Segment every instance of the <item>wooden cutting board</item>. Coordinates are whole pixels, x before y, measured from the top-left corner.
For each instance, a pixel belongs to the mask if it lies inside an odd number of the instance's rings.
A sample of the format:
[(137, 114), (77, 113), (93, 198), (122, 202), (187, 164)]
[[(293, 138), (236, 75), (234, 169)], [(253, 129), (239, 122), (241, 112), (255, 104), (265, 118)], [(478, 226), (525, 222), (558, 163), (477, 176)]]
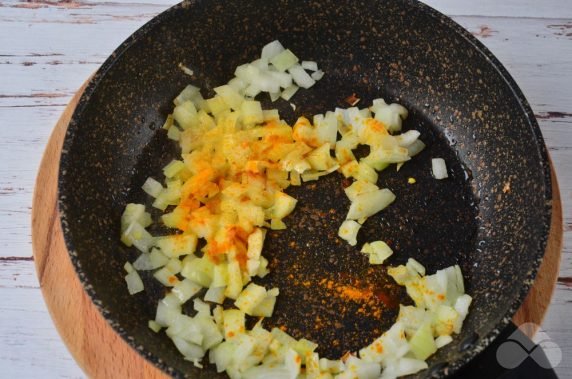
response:
[[(85, 83), (68, 105), (54, 129), (45, 151), (36, 181), (32, 212), (32, 240), (37, 273), (45, 301), (55, 325), (71, 354), (87, 375), (93, 378), (167, 378), (165, 374), (143, 358), (114, 332), (93, 304), (81, 285), (70, 260), (64, 242), (56, 203), (57, 195), (57, 179), (60, 154), (67, 126), (79, 99), (85, 88)], [(554, 170), (552, 170), (553, 200), (553, 210), (550, 235), (544, 260), (540, 268), (534, 285), (521, 308), (512, 319), (518, 325), (525, 323), (541, 324), (551, 299), (558, 273), (562, 246), (562, 210), (560, 196)], [(536, 332), (535, 328), (526, 331), (530, 337)]]

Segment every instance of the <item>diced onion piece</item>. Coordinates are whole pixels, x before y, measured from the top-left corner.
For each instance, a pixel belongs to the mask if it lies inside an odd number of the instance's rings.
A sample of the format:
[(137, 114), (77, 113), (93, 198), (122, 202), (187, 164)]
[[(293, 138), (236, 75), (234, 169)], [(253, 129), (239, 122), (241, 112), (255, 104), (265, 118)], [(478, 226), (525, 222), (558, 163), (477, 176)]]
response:
[(193, 282), (188, 279), (183, 280), (178, 282), (173, 288), (171, 292), (179, 301), (182, 305), (186, 302), (200, 291), (202, 287), (199, 285)]
[(298, 91), (299, 87), (296, 85), (292, 84), (283, 90), (280, 96), (283, 99), (287, 101), (289, 101), (292, 97)]
[(373, 169), (370, 165), (363, 161), (362, 160), (359, 164), (357, 172), (354, 177), (358, 180), (361, 180), (366, 181), (372, 183), (376, 183), (378, 178), (378, 175), (374, 168)]
[(155, 321), (164, 328), (172, 324), (177, 317), (181, 314), (181, 306), (177, 298), (173, 295), (169, 294), (159, 301), (157, 308), (156, 313)]
[(371, 379), (378, 379), (380, 375), (381, 371), (381, 364), (374, 362), (367, 362), (360, 359), (352, 355), (350, 355), (345, 364), (346, 370), (341, 376), (343, 378), (345, 373), (349, 373), (348, 378)]
[(333, 112), (327, 112), (325, 116), (319, 115), (314, 116), (313, 120), (315, 128), (317, 139), (322, 143), (330, 143), (330, 148), (334, 148), (336, 146), (336, 142), (338, 129), (338, 120)]
[(173, 113), (173, 118), (182, 129), (187, 129), (196, 127), (198, 123), (197, 112), (196, 108), (194, 104), (191, 100), (186, 100), (180, 104), (175, 107)]
[(181, 63), (179, 63), (179, 67), (186, 75), (193, 76), (194, 72), (189, 68)]
[(245, 314), (243, 311), (234, 309), (223, 310), (224, 338), (228, 340), (233, 338), (240, 334), (245, 333)]
[(210, 305), (198, 298), (193, 299), (193, 308), (197, 313), (196, 317), (197, 316), (201, 316), (210, 317)]
[(404, 334), (404, 325), (398, 321), (392, 325), (390, 329), (383, 334), (371, 344), (359, 351), (359, 355), (362, 360), (369, 362), (375, 362), (382, 363), (385, 367), (392, 362), (404, 356), (410, 349)]
[(298, 86), (307, 89), (311, 87), (315, 84), (315, 80), (299, 65), (294, 65), (287, 70), (291, 74), (294, 81)]
[(291, 378), (297, 378), (300, 373), (301, 365), (302, 360), (299, 354), (292, 349), (288, 349), (288, 351), (286, 352), (284, 360), (286, 368), (290, 371)]
[(317, 379), (320, 377), (321, 371), (320, 373), (319, 355), (316, 353), (308, 353), (305, 357), (305, 367), (306, 379)]
[(261, 317), (270, 317), (272, 316), (277, 297), (278, 294), (272, 294), (268, 291), (267, 295), (262, 302), (252, 309), (251, 314), (252, 316)]
[(302, 60), (301, 65), (305, 70), (313, 71), (317, 71), (318, 69), (318, 67), (317, 62), (313, 61), (303, 61)]
[(440, 336), (435, 339), (435, 344), (438, 350), (439, 349), (443, 347), (453, 341), (453, 339), (451, 336), (447, 335), (442, 335), (444, 336)]
[(272, 218), (275, 219), (281, 219), (285, 217), (291, 213), (294, 209), (297, 202), (296, 199), (282, 192), (276, 192), (274, 196), (274, 204), (271, 210)]
[(393, 362), (385, 367), (379, 379), (394, 379), (397, 377), (414, 374), (420, 371), (428, 368), (428, 364), (424, 361), (412, 358), (403, 357), (395, 362)]
[(278, 71), (283, 72), (289, 69), (298, 63), (298, 58), (288, 49), (286, 49), (273, 57), (269, 61)]
[(234, 110), (239, 110), (242, 103), (244, 99), (235, 89), (228, 85), (225, 85), (214, 88), (214, 90), (222, 99), (229, 106)]
[(235, 77), (234, 78), (230, 80), (227, 84), (233, 89), (237, 92), (240, 93), (244, 91), (247, 86), (247, 83), (243, 80), (241, 78)]
[(310, 75), (313, 80), (318, 81), (322, 79), (325, 73), (321, 70), (317, 70)]
[(378, 186), (372, 183), (362, 180), (358, 180), (353, 182), (350, 186), (345, 188), (344, 191), (346, 195), (351, 202), (355, 201), (358, 196), (365, 193), (372, 192), (379, 190)]
[(290, 87), (293, 85), (292, 81), (292, 77), (289, 73), (283, 72), (269, 71), (269, 74), (273, 79), (279, 86), (280, 87), (285, 89)]
[(148, 323), (148, 325), (149, 329), (150, 329), (156, 333), (158, 333), (161, 329), (163, 327), (153, 320), (149, 320)]
[(454, 333), (460, 333), (462, 324), (468, 313), (469, 307), (472, 301), (472, 297), (466, 294), (462, 294), (464, 295), (459, 296), (456, 301), (454, 307), (457, 312), (459, 316), (454, 326)]
[(357, 195), (355, 200), (351, 203), (347, 218), (349, 220), (354, 220), (369, 217), (384, 209), (394, 201), (396, 197), (389, 189), (380, 189), (380, 190), (364, 193)]
[(234, 303), (236, 307), (244, 312), (249, 315), (252, 315), (252, 311), (267, 297), (267, 292), (265, 288), (254, 283), (250, 283), (239, 295)]
[(285, 49), (281, 43), (277, 40), (276, 40), (269, 43), (262, 48), (261, 57), (261, 59), (263, 59), (267, 61), (270, 61), (275, 57), (284, 51)]
[(160, 182), (157, 181), (151, 177), (149, 177), (145, 182), (142, 187), (143, 191), (145, 192), (152, 197), (155, 198), (158, 196), (163, 189), (163, 187)]
[(128, 274), (134, 271), (135, 271), (135, 270), (133, 266), (130, 262), (126, 262), (124, 265), (124, 269)]
[(437, 351), (437, 347), (434, 340), (430, 322), (425, 322), (422, 326), (418, 328), (409, 341), (409, 344), (412, 352), (416, 358), (422, 360), (426, 360), (430, 356)]
[[(178, 174), (180, 172), (186, 168), (185, 164), (181, 161), (177, 160), (173, 160), (163, 168), (163, 172), (166, 178), (172, 178)], [(159, 195), (158, 193), (156, 197)]]
[(361, 252), (367, 254), (369, 257), (369, 263), (374, 265), (381, 264), (389, 257), (393, 254), (392, 250), (385, 242), (381, 241), (376, 241), (364, 244), (362, 248)]
[(128, 203), (121, 217), (121, 230), (124, 231), (133, 223), (137, 223), (145, 228), (151, 224), (151, 218), (150, 214), (145, 211), (145, 206), (142, 204)]
[(175, 273), (174, 273), (169, 269), (167, 267), (163, 267), (155, 272), (153, 275), (155, 279), (156, 279), (162, 284), (167, 287), (172, 287), (179, 283), (179, 280)]
[(263, 121), (279, 120), (279, 114), (277, 109), (273, 109), (269, 110), (263, 110)]
[(242, 122), (246, 125), (253, 125), (262, 123), (264, 120), (262, 109), (260, 102), (252, 100), (245, 100), (241, 105)]
[(201, 258), (194, 259), (184, 263), (181, 273), (182, 276), (189, 279), (194, 282), (204, 287), (210, 287), (213, 277), (214, 264), (206, 255)]
[(224, 294), (225, 292), (226, 287), (213, 287), (211, 286), (207, 291), (205, 294), (204, 300), (206, 301), (213, 302), (218, 304), (222, 304), (225, 298)]
[(205, 352), (201, 347), (192, 343), (188, 342), (181, 338), (175, 336), (171, 338), (173, 342), (179, 351), (187, 360), (194, 361), (200, 359), (204, 356)]
[(239, 295), (242, 290), (243, 286), (242, 275), (241, 269), (239, 263), (235, 260), (228, 263), (228, 284), (225, 291), (225, 296), (232, 299), (236, 299)]
[(345, 369), (343, 362), (340, 360), (330, 360), (326, 358), (321, 358), (319, 361), (319, 366), (321, 371), (330, 373), (335, 374), (339, 373)]
[(270, 272), (268, 268), (267, 269), (268, 263), (269, 263), (267, 259), (262, 256), (260, 258), (260, 263), (256, 276), (263, 278)]
[(162, 127), (162, 129), (168, 130), (173, 126), (173, 122), (174, 120), (172, 114), (169, 114), (166, 119)]
[(355, 221), (351, 220), (345, 220), (341, 225), (338, 232), (338, 236), (343, 239), (347, 241), (351, 246), (355, 246), (357, 243), (357, 234), (361, 226), (360, 224)]
[(222, 334), (214, 320), (211, 316), (206, 316), (198, 315), (194, 317), (200, 329), (203, 339), (201, 346), (205, 351), (208, 350), (222, 342), (224, 338)]
[(155, 268), (157, 267), (151, 267), (151, 265), (149, 257), (150, 253), (142, 253), (133, 264), (136, 269), (141, 270), (151, 270)]
[(304, 338), (302, 338), (294, 343), (291, 348), (298, 353), (302, 359), (302, 363), (305, 363), (306, 359), (305, 359), (307, 355), (313, 353), (318, 346), (319, 345), (315, 343)]
[(426, 272), (426, 270), (424, 266), (419, 262), (413, 258), (408, 258), (408, 260), (406, 264), (406, 268), (411, 272), (414, 274), (419, 274), (417, 275), (425, 276)]
[(407, 147), (411, 145), (416, 141), (417, 141), (420, 135), (420, 132), (416, 130), (410, 130), (406, 132), (396, 136), (397, 141), (400, 147)]
[(180, 139), (181, 133), (179, 129), (175, 126), (171, 127), (170, 127), (167, 133), (167, 137), (172, 140), (177, 141), (181, 140)]
[(133, 295), (140, 292), (144, 290), (144, 286), (142, 281), (139, 275), (136, 270), (133, 270), (130, 272), (125, 276), (125, 280), (127, 284), (129, 295)]
[(200, 94), (200, 88), (197, 87), (192, 85), (187, 85), (174, 100), (174, 105), (179, 105), (186, 101), (191, 100), (198, 94)]
[(192, 254), (195, 250), (197, 245), (197, 236), (193, 234), (187, 233), (189, 234), (183, 234), (166, 236), (157, 238), (156, 245), (161, 251), (165, 255), (168, 257), (178, 257), (182, 255)]
[(448, 177), (447, 168), (444, 159), (440, 158), (433, 158), (432, 161), (432, 173), (435, 178), (440, 180)]
[(175, 337), (179, 338), (191, 343), (198, 345), (202, 345), (203, 337), (201, 331), (196, 319), (183, 314), (178, 314), (174, 316), (166, 331), (166, 333), (171, 339)]
[(210, 286), (213, 287), (225, 287), (227, 286), (229, 281), (228, 278), (228, 264), (225, 262), (221, 262), (213, 267), (213, 278)]
[(121, 237), (121, 241), (128, 246), (135, 246), (139, 250), (144, 253), (148, 252), (151, 247), (155, 242), (155, 238), (142, 226), (138, 222), (134, 222), (126, 228)]
[(324, 171), (330, 168), (335, 165), (335, 162), (330, 155), (330, 146), (329, 142), (324, 144), (307, 155), (306, 159), (311, 166), (315, 170)]
[(402, 124), (402, 120), (407, 119), (408, 112), (406, 108), (398, 104), (392, 104), (388, 105), (383, 99), (375, 99), (372, 106), (370, 107), (371, 111), (375, 113), (375, 119), (382, 122), (387, 128), (391, 132), (397, 132), (401, 130)]

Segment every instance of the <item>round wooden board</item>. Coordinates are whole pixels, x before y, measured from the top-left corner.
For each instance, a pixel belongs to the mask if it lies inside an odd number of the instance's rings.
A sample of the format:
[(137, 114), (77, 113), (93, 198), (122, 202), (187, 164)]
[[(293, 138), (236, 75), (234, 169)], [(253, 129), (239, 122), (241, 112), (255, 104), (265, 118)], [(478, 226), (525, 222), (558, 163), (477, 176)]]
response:
[[(70, 260), (64, 242), (57, 207), (57, 180), (60, 154), (66, 129), (78, 101), (85, 88), (85, 83), (72, 99), (56, 125), (46, 148), (36, 181), (32, 211), (32, 240), (37, 273), (45, 301), (55, 325), (72, 355), (88, 376), (94, 378), (166, 378), (166, 375), (142, 357), (115, 333), (99, 312), (83, 289)], [(541, 324), (551, 299), (558, 273), (562, 246), (562, 211), (559, 190), (554, 172), (552, 169), (553, 201), (553, 210), (550, 235), (545, 256), (533, 287), (513, 320), (518, 325), (529, 323), (536, 326), (525, 331), (530, 337), (536, 332), (537, 326)]]

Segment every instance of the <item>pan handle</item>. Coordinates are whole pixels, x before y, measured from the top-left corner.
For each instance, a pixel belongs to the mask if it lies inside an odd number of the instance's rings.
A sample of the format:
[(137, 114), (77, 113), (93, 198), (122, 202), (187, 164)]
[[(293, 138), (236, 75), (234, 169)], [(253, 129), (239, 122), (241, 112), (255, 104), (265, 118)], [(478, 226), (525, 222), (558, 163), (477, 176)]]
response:
[(488, 378), (517, 379), (558, 378), (548, 358), (540, 345), (538, 345), (525, 335), (512, 321), (491, 344), (491, 345), (470, 362), (453, 377), (458, 378)]

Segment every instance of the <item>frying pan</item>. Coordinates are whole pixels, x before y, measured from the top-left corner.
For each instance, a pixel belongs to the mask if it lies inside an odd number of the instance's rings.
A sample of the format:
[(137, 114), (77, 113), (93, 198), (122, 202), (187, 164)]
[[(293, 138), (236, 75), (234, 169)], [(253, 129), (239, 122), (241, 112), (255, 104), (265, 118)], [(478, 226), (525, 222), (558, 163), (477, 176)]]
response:
[[(213, 96), (212, 88), (229, 81), (237, 65), (254, 60), (264, 44), (277, 39), (303, 59), (316, 60), (327, 75), (312, 88), (298, 93), (293, 99), (296, 111), (287, 102), (263, 103), (265, 107), (278, 108), (287, 121), (344, 106), (344, 98), (355, 93), (365, 107), (378, 97), (405, 105), (411, 111), (404, 128), (419, 130), (427, 148), (397, 172), (393, 167), (381, 172), (378, 184), (397, 193), (397, 202), (367, 221), (359, 235), (358, 246), (367, 241), (385, 239), (396, 252), (387, 263), (398, 266), (412, 256), (432, 271), (459, 263), (466, 279), (466, 291), (475, 299), (459, 336), (429, 359), (430, 373), (440, 378), (456, 372), (485, 348), (504, 328), (525, 297), (541, 261), (548, 236), (551, 207), (550, 176), (545, 145), (529, 105), (510, 75), (487, 49), (453, 21), (425, 5), (411, 0), (228, 1), (200, 0), (180, 3), (152, 20), (124, 42), (94, 76), (81, 99), (67, 131), (60, 164), (58, 201), (66, 244), (73, 263), (85, 289), (112, 327), (144, 356), (173, 377), (222, 378), (211, 366), (201, 371), (183, 360), (166, 336), (149, 331), (146, 320), (153, 319), (157, 301), (165, 292), (151, 277), (143, 275), (147, 292), (129, 297), (123, 278), (123, 263), (134, 260), (138, 253), (119, 244), (119, 218), (127, 202), (151, 203), (140, 188), (147, 176), (161, 177), (161, 167), (179, 155), (177, 147), (160, 128), (172, 107), (172, 98), (190, 82), (201, 87), (205, 96)], [(333, 359), (366, 345), (395, 321), (397, 304), (409, 302), (405, 294), (388, 279), (384, 267), (371, 268), (357, 249), (343, 243), (335, 236), (349, 204), (342, 191), (344, 183), (339, 173), (288, 191), (300, 201), (295, 212), (286, 219), (288, 230), (270, 233), (264, 247), (273, 272), (260, 283), (281, 288), (274, 316), (265, 326), (282, 325), (297, 338), (305, 337), (320, 343), (319, 354)], [(373, 289), (366, 305), (331, 293), (320, 282)], [(446, 160), (451, 177), (441, 181), (431, 178), (429, 161), (437, 156)], [(177, 67), (181, 62), (196, 73), (190, 78)]]

